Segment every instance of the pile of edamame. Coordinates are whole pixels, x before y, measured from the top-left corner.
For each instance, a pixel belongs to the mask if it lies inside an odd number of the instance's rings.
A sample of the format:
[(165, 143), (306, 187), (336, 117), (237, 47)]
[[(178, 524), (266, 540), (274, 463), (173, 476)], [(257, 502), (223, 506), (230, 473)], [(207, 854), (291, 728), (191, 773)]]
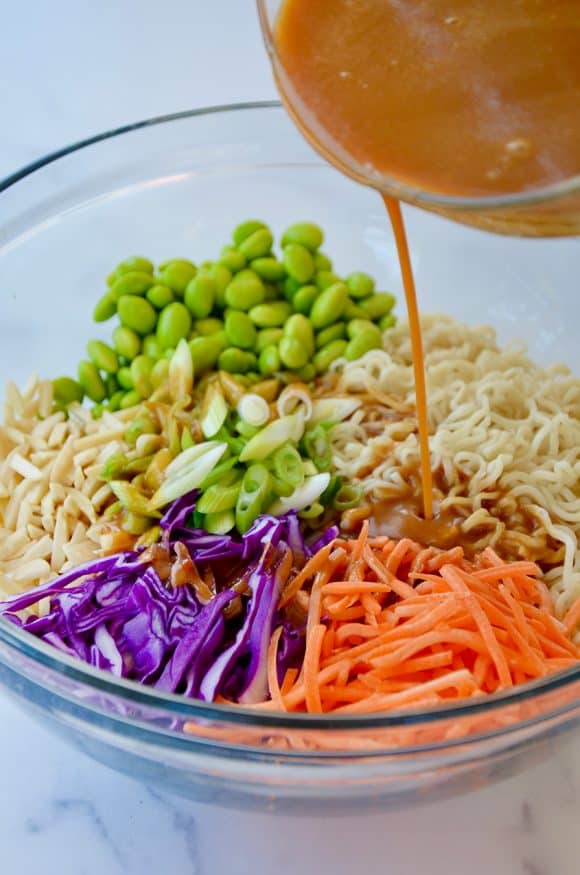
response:
[(86, 397), (94, 403), (93, 414), (98, 416), (104, 408), (112, 411), (128, 408), (147, 398), (167, 380), (170, 360), (180, 339), (188, 340), (195, 377), (214, 369), (257, 379), (290, 371), (305, 383), (326, 372), (334, 360), (343, 357), (351, 361), (382, 345), (382, 333), (395, 324), (393, 294), (376, 290), (374, 280), (366, 273), (356, 271), (343, 279), (334, 272), (331, 260), (320, 250), (324, 237), (322, 230), (312, 222), (296, 222), (281, 235), (281, 256), (274, 254), (274, 236), (265, 223), (248, 219), (234, 229), (231, 243), (224, 246), (218, 259), (197, 266), (187, 259), (173, 259), (157, 266), (142, 256), (129, 257), (116, 266), (107, 279), (108, 289), (93, 309), (96, 323), (118, 318), (110, 343), (91, 339), (87, 345), (87, 358), (79, 363), (76, 380), (65, 376), (53, 380), (55, 404), (61, 408)]

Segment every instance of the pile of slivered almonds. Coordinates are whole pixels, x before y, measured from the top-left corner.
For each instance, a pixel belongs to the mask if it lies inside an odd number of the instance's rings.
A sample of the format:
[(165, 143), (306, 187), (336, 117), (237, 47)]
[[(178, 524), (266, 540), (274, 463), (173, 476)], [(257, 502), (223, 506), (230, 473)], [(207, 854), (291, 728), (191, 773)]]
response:
[(106, 546), (106, 523), (97, 521), (104, 508), (114, 500), (110, 487), (100, 476), (105, 461), (112, 455), (127, 450), (123, 438), (132, 410), (113, 413), (105, 412), (99, 420), (92, 419), (90, 411), (77, 404), (71, 406), (68, 419), (63, 412), (53, 412), (52, 382), (33, 377), (21, 392), (10, 382), (6, 388), (3, 423), (0, 427), (0, 565), (0, 598), (47, 580), (58, 573), (88, 560)]

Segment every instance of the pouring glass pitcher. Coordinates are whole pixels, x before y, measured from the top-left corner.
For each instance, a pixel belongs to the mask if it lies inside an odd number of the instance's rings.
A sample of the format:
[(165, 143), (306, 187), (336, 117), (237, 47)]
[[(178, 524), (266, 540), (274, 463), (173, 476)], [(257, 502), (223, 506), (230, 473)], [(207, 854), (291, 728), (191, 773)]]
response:
[(505, 234), (548, 237), (580, 234), (580, 0), (307, 0), (257, 0), (262, 29), (280, 93), (289, 112), (312, 145), (343, 172), (385, 194), (467, 224)]

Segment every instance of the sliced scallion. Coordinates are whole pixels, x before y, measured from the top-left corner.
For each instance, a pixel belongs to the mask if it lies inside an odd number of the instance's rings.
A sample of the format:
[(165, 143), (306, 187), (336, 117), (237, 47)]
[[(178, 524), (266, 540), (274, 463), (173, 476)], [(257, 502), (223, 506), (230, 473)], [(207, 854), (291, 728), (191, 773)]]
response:
[(258, 427), (265, 425), (270, 417), (270, 409), (266, 399), (255, 393), (248, 393), (242, 396), (238, 403), (237, 408), (238, 413), (242, 420), (251, 426)]
[(205, 518), (205, 529), (211, 534), (223, 535), (227, 533), (233, 529), (235, 525), (235, 515), (232, 509), (216, 513), (208, 514)]
[(241, 484), (241, 477), (237, 482), (229, 486), (224, 486), (220, 483), (209, 487), (202, 495), (197, 503), (197, 507), (200, 512), (206, 514), (213, 514), (232, 509), (236, 506)]
[(303, 418), (299, 415), (293, 414), (275, 420), (264, 427), (259, 433), (249, 440), (240, 454), (241, 461), (260, 461), (266, 458), (287, 441), (298, 442), (302, 436), (304, 428)]
[(200, 425), (204, 437), (211, 438), (218, 434), (224, 424), (228, 414), (228, 406), (226, 402), (220, 385), (216, 382), (209, 384), (205, 394), (202, 406)]

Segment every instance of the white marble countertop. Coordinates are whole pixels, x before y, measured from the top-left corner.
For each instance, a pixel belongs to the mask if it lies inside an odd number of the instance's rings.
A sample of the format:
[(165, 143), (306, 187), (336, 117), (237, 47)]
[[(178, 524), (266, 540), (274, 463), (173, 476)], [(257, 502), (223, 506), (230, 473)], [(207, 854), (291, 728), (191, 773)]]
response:
[[(580, 815), (580, 733), (553, 758), (508, 781), (466, 796), (418, 808), (350, 820), (286, 818), (219, 810), (171, 798), (110, 771), (74, 751), (14, 707), (10, 701), (0, 698), (0, 872), (23, 875), (38, 871), (51, 875), (150, 875), (161, 872), (170, 875), (305, 875), (327, 872), (343, 875), (363, 869), (369, 875), (464, 875), (575, 875), (579, 869), (574, 837)], [(4, 8), (0, 40), (0, 104), (2, 108), (2, 135), (0, 139), (0, 177), (52, 149), (108, 128), (150, 116), (208, 104), (274, 97), (275, 93), (260, 39), (252, 0), (164, 0), (163, 4), (142, 0), (21, 0)]]

